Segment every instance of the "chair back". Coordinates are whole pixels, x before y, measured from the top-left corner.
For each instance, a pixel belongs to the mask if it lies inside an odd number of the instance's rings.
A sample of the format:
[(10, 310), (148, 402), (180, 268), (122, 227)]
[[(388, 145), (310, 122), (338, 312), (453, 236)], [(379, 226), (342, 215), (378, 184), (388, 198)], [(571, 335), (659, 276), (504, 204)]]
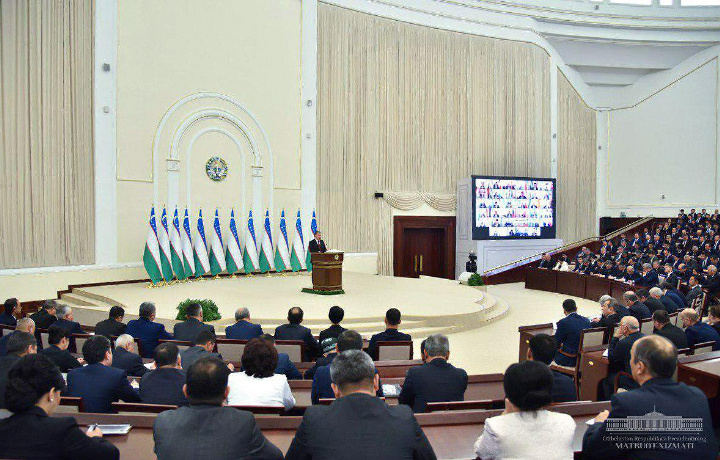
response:
[(601, 327), (596, 328), (591, 328), (583, 330), (581, 333), (579, 345), (579, 351), (581, 352), (590, 347), (595, 347), (600, 346), (606, 343), (607, 328)]
[(10, 334), (13, 330), (14, 332), (15, 328), (10, 326), (4, 325), (0, 325), (0, 337), (2, 337), (3, 335)]
[(175, 344), (178, 348), (180, 353), (184, 352), (186, 350), (192, 346), (191, 342), (189, 341), (171, 340), (161, 339), (157, 342), (162, 343), (171, 343)]
[(489, 399), (487, 400), (455, 401), (456, 402), (435, 402), (427, 403), (426, 408), (426, 412), (448, 411), (469, 410), (485, 410), (498, 409), (502, 405), (504, 405), (504, 400), (495, 400)]
[(413, 359), (413, 341), (377, 341), (378, 359), (380, 361), (411, 360)]
[(303, 362), (306, 355), (305, 350), (305, 344), (303, 341), (295, 340), (279, 340), (275, 342), (275, 347), (279, 353), (284, 353), (288, 354), (291, 362), (295, 363), (299, 362)]
[(40, 338), (40, 344), (42, 349), (45, 349), (49, 347), (49, 335), (48, 331), (44, 329), (43, 329), (38, 330), (38, 331)]
[(691, 347), (692, 353), (694, 355), (698, 355), (706, 353), (712, 352), (715, 344), (714, 340), (713, 341), (705, 342), (696, 344)]
[(652, 318), (649, 318), (641, 320), (640, 325), (640, 331), (641, 331), (643, 335), (649, 335), (653, 333), (654, 328), (654, 324)]
[(73, 334), (72, 337), (74, 339), (77, 353), (82, 353), (82, 350), (83, 346), (88, 339), (92, 337), (92, 335), (88, 334)]
[(113, 402), (111, 405), (117, 414), (130, 414), (134, 413), (151, 414), (158, 414), (165, 411), (177, 409), (178, 406), (172, 405), (149, 404), (137, 403)]
[(230, 407), (250, 412), (256, 415), (280, 415), (285, 412), (285, 408), (282, 406), (235, 406), (231, 405)]
[(61, 396), (60, 406), (74, 408), (78, 412), (84, 412), (84, 405), (83, 401), (81, 397), (77, 397)]
[(218, 352), (222, 355), (224, 360), (229, 361), (240, 361), (245, 348), (249, 340), (236, 340), (232, 339), (218, 338), (216, 344)]
[(678, 312), (674, 312), (669, 315), (670, 324), (677, 326), (677, 324), (679, 320), (679, 314)]

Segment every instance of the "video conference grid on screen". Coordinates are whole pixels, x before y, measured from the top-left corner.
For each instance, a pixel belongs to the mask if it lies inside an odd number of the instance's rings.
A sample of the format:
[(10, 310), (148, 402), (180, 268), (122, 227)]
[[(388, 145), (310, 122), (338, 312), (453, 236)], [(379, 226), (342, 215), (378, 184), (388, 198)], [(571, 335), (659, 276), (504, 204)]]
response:
[(481, 177), (473, 177), (475, 199), (473, 239), (538, 238), (555, 238), (554, 223), (555, 219), (554, 204), (554, 181), (545, 179), (493, 178)]

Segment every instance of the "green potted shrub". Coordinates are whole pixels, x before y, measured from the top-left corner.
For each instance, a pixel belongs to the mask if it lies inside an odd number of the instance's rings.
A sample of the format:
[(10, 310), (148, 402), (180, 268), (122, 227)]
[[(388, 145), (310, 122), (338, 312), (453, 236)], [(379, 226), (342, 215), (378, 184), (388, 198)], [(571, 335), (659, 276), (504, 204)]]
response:
[(182, 321), (186, 320), (186, 309), (189, 304), (194, 303), (198, 303), (201, 305), (203, 313), (203, 322), (209, 322), (222, 319), (215, 302), (209, 299), (186, 299), (177, 306), (178, 313), (176, 319)]

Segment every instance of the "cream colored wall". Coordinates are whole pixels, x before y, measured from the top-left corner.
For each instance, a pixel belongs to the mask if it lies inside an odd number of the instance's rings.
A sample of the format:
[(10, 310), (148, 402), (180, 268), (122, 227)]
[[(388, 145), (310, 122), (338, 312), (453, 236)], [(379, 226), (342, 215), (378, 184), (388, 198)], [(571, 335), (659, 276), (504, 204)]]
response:
[[(267, 157), (263, 159), (263, 207), (267, 205), (272, 192), (276, 222), (283, 207), (293, 216), (300, 203), (300, 74), (301, 0), (122, 0), (118, 5), (117, 130), (117, 154), (118, 262), (140, 261), (147, 230), (145, 223), (154, 197), (153, 179), (158, 182), (160, 206), (167, 202), (167, 173), (164, 160), (170, 154), (166, 137), (159, 146), (158, 177), (153, 178), (152, 148), (154, 136), (162, 117), (172, 104), (185, 96), (202, 91), (221, 93), (238, 101), (254, 116), (267, 135), (273, 155), (274, 191), (269, 186)], [(253, 196), (250, 154), (247, 142), (241, 144), (241, 152), (226, 135), (209, 133), (197, 139), (188, 163), (184, 162), (186, 152), (180, 151), (180, 176), (178, 204), (186, 205), (186, 168), (189, 162), (194, 212), (200, 204), (208, 217), (218, 205), (226, 228), (231, 206), (240, 212), (244, 188), (246, 210), (251, 208)], [(229, 164), (229, 177), (221, 183), (213, 183), (205, 176), (204, 165), (208, 158), (215, 155), (223, 157)], [(204, 120), (201, 127), (228, 127), (221, 120)], [(241, 180), (241, 168), (245, 168), (245, 182)], [(188, 148), (186, 139), (180, 150)]]

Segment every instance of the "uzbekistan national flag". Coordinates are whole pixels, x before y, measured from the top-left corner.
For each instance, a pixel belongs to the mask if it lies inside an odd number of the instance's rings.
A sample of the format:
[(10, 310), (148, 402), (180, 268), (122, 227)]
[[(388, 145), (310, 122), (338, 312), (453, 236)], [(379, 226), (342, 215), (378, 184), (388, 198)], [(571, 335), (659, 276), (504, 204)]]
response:
[(171, 261), (172, 268), (177, 278), (181, 280), (186, 278), (185, 269), (182, 260), (182, 245), (180, 235), (179, 220), (177, 207), (175, 208), (172, 224), (170, 231)]
[(163, 276), (166, 281), (171, 281), (174, 277), (171, 261), (171, 254), (170, 243), (168, 234), (167, 215), (166, 209), (164, 207), (161, 219), (161, 225), (158, 229), (158, 240), (161, 251), (161, 265)]
[(210, 245), (210, 254), (209, 254), (210, 270), (212, 275), (217, 275), (226, 270), (225, 253), (223, 246), (218, 210), (216, 209), (213, 226), (213, 230), (211, 234)]
[(159, 245), (157, 235), (157, 228), (154, 207), (152, 207), (149, 222), (149, 230), (146, 245), (144, 250), (143, 261), (146, 271), (153, 284), (156, 284), (163, 279), (161, 267), (161, 258)]
[(259, 256), (259, 265), (261, 272), (265, 273), (272, 270), (275, 271), (274, 261), (272, 236), (269, 212), (267, 209), (264, 223), (263, 234), (263, 239), (261, 243), (261, 250)]
[(210, 264), (208, 259), (206, 238), (205, 234), (202, 214), (202, 210), (199, 210), (199, 214), (197, 222), (198, 238), (195, 239), (193, 246), (195, 273), (195, 277), (200, 277), (210, 271)]
[(230, 236), (227, 244), (226, 255), (227, 272), (233, 274), (242, 271), (244, 267), (243, 264), (243, 258), (236, 226), (234, 212), (232, 209), (231, 214), (229, 228), (230, 226)]
[(281, 272), (291, 268), (289, 242), (287, 233), (284, 209), (281, 212), (281, 217), (279, 226), (280, 230), (275, 255), (275, 265), (276, 271)]
[(195, 266), (193, 253), (192, 240), (189, 219), (188, 209), (186, 208), (184, 213), (183, 226), (181, 233), (181, 241), (183, 260), (183, 266), (186, 279), (195, 274)]
[(305, 248), (302, 227), (300, 209), (297, 213), (295, 228), (290, 257), (290, 266), (293, 271), (298, 271), (306, 268), (305, 263)]
[[(311, 222), (311, 235), (308, 239), (308, 246), (310, 241), (314, 236), (318, 229), (317, 226), (316, 215), (315, 210), (313, 210)], [(311, 253), (307, 249), (308, 249), (306, 245), (306, 265), (308, 271), (312, 271), (311, 257)]]
[(246, 273), (250, 273), (259, 269), (259, 264), (256, 240), (252, 214), (252, 209), (249, 213), (246, 236), (245, 246), (243, 256), (243, 264)]

